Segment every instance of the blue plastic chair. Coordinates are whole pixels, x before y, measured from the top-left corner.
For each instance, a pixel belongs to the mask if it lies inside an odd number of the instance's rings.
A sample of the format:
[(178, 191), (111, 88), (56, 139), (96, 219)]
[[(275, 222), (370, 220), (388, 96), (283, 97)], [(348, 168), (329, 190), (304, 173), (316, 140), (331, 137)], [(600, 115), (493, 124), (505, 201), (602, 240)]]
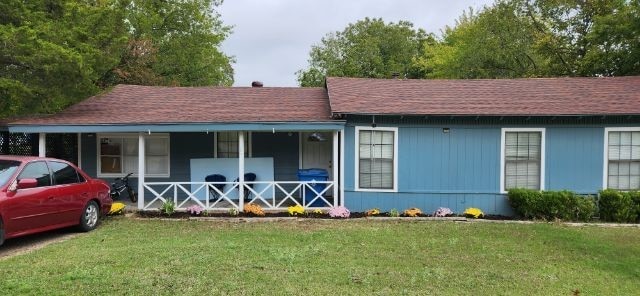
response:
[[(205, 177), (205, 182), (226, 182), (226, 177), (222, 175), (218, 174), (213, 174)], [(209, 201), (213, 201), (217, 200), (220, 196), (220, 195), (217, 191), (210, 187), (209, 186), (210, 196), (211, 196), (209, 200)], [(226, 184), (213, 184), (213, 188), (214, 187), (221, 192), (224, 192), (224, 188)]]

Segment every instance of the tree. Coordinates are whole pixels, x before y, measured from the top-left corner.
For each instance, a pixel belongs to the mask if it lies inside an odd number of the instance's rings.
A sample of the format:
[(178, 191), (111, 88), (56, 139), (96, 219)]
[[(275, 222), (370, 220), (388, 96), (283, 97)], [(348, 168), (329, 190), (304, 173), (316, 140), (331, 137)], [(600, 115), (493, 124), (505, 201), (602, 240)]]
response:
[(221, 0), (170, 1), (162, 0), (131, 0), (125, 3), (126, 23), (131, 33), (120, 63), (114, 71), (116, 83), (130, 83), (134, 84), (198, 86), (211, 85), (231, 85), (233, 81), (232, 59), (220, 51), (219, 46), (230, 33), (230, 27), (224, 26), (214, 8), (221, 4)]
[(421, 51), (422, 44), (434, 38), (430, 35), (426, 34), (424, 30), (415, 30), (412, 24), (405, 21), (386, 23), (381, 19), (366, 19), (348, 25), (343, 31), (328, 34), (322, 39), (320, 45), (313, 46), (310, 52), (308, 68), (297, 72), (299, 85), (304, 86), (323, 86), (325, 76), (367, 77), (376, 78), (388, 78), (395, 74), (408, 78), (416, 78), (423, 75), (418, 68), (414, 67), (413, 60)]
[(0, 18), (0, 96), (4, 99), (0, 100), (0, 117), (29, 113), (46, 112), (54, 112), (98, 91), (97, 83), (117, 63), (120, 53), (119, 49), (126, 40), (126, 33), (121, 26), (123, 16), (101, 1), (71, 1), (55, 0), (25, 1), (11, 0), (2, 3)]
[(154, 85), (230, 85), (233, 81), (232, 59), (219, 50), (220, 43), (228, 36), (230, 29), (223, 25), (214, 8), (220, 4), (221, 0), (149, 0), (36, 0), (32, 1), (6, 0), (0, 3), (0, 103), (0, 118), (32, 113), (49, 113), (58, 111), (78, 101), (119, 83)]
[(640, 45), (637, 36), (640, 36), (640, 17), (638, 0), (627, 1), (623, 0), (506, 0), (500, 1), (476, 14), (471, 11), (464, 13), (453, 28), (446, 28), (441, 39), (424, 47), (422, 54), (416, 61), (416, 67), (420, 68), (430, 78), (503, 78), (524, 77), (620, 75), (634, 75), (640, 73)]

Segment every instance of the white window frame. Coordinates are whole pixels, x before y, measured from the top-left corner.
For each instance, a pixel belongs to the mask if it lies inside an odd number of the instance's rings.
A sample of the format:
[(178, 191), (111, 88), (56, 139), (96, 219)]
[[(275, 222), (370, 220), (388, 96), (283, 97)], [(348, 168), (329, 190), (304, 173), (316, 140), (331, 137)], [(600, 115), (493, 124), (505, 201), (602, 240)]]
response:
[[(118, 173), (120, 174), (106, 173), (101, 173), (101, 150), (100, 144), (102, 138), (123, 138), (134, 139), (138, 142), (138, 134), (120, 133), (106, 133), (102, 134), (96, 134), (96, 148), (97, 176), (99, 178), (109, 178), (122, 177), (126, 172)], [(154, 138), (167, 138), (167, 151), (168, 155), (167, 168), (167, 174), (149, 174), (145, 172), (145, 177), (168, 178), (170, 177), (171, 167), (170, 168), (171, 158), (171, 151), (170, 149), (171, 145), (170, 141), (171, 141), (169, 133), (156, 133), (149, 135), (145, 135), (145, 139)], [(138, 173), (134, 173), (131, 177), (137, 177), (140, 175)], [(120, 161), (123, 161), (122, 157)], [(121, 163), (121, 168), (123, 167)], [(123, 149), (124, 147), (120, 148)]]
[(218, 133), (231, 132), (241, 133), (240, 132), (246, 133), (247, 137), (245, 138), (245, 142), (247, 146), (247, 150), (246, 148), (247, 154), (246, 158), (251, 158), (252, 156), (252, 132), (246, 131), (216, 131), (218, 132), (214, 132), (214, 158), (219, 158), (218, 155)]
[(545, 190), (545, 174), (546, 152), (546, 128), (501, 128), (501, 142), (500, 147), (501, 151), (500, 156), (500, 193), (505, 194), (508, 192), (505, 188), (505, 164), (506, 162), (505, 157), (505, 150), (506, 132), (541, 132), (541, 143), (540, 176), (540, 190)]
[[(381, 127), (359, 126), (355, 126), (355, 139), (354, 137), (355, 144), (355, 170), (355, 182), (354, 186), (356, 191), (367, 192), (398, 192), (398, 127)], [(359, 149), (360, 151), (359, 135), (360, 131), (390, 131), (394, 132), (393, 171), (393, 188), (389, 189), (364, 188), (360, 188), (359, 179), (359, 169), (360, 171), (359, 162)]]
[(609, 132), (640, 132), (640, 127), (605, 127), (604, 130), (604, 138), (603, 161), (603, 176), (602, 189), (606, 189), (608, 186), (608, 166), (609, 162), (608, 158), (609, 142), (608, 143), (609, 136)]

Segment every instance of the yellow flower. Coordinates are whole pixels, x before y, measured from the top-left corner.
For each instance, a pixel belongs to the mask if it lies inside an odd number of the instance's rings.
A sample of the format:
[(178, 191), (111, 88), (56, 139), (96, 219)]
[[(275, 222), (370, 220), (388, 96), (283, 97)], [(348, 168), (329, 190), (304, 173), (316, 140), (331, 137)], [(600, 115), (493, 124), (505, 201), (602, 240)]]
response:
[(319, 209), (315, 209), (313, 212), (313, 214), (324, 214), (323, 210)]
[(421, 210), (418, 208), (411, 208), (404, 211), (405, 216), (412, 217), (416, 217), (421, 214), (422, 214)]
[(480, 209), (476, 208), (467, 208), (464, 212), (463, 214), (468, 217), (476, 218), (480, 218), (484, 216), (484, 214)]
[(124, 209), (126, 206), (125, 204), (120, 202), (115, 202), (117, 203), (112, 203), (111, 210), (110, 208), (109, 215), (111, 215), (122, 214)]
[(365, 212), (366, 216), (374, 216), (380, 214), (380, 210), (378, 208), (375, 208), (371, 209)]
[(292, 206), (287, 208), (289, 214), (293, 216), (300, 214), (301, 215), (305, 213), (305, 212), (304, 208), (300, 205), (295, 205), (297, 206)]
[(258, 205), (250, 203), (244, 206), (244, 212), (247, 213), (253, 214), (257, 216), (265, 216), (265, 214), (262, 208)]

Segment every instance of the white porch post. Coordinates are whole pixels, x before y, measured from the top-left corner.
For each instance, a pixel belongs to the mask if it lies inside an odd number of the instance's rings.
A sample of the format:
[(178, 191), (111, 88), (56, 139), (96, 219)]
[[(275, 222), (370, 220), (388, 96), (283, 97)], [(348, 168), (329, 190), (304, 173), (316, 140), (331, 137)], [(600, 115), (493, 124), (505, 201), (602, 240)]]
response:
[(38, 156), (40, 157), (46, 157), (46, 133), (39, 133), (39, 137)]
[(342, 206), (346, 205), (344, 203), (344, 167), (345, 151), (344, 146), (345, 148), (345, 142), (344, 129), (340, 131), (340, 180), (339, 184), (340, 190), (340, 205)]
[(334, 207), (338, 205), (338, 196), (339, 190), (338, 192), (339, 169), (339, 154), (338, 156), (339, 150), (339, 135), (338, 131), (334, 131), (332, 136), (333, 140), (332, 162), (333, 190), (333, 203)]
[(139, 133), (138, 138), (139, 138), (138, 157), (138, 208), (139, 210), (143, 209), (144, 205), (144, 187), (145, 165), (145, 138), (144, 133)]
[(78, 168), (82, 168), (82, 140), (81, 133), (77, 133), (77, 155), (77, 164)]
[(239, 201), (239, 211), (242, 211), (244, 207), (244, 164), (245, 144), (244, 132), (238, 132), (238, 152), (239, 156), (238, 167), (239, 176), (238, 177), (239, 183), (238, 187)]

